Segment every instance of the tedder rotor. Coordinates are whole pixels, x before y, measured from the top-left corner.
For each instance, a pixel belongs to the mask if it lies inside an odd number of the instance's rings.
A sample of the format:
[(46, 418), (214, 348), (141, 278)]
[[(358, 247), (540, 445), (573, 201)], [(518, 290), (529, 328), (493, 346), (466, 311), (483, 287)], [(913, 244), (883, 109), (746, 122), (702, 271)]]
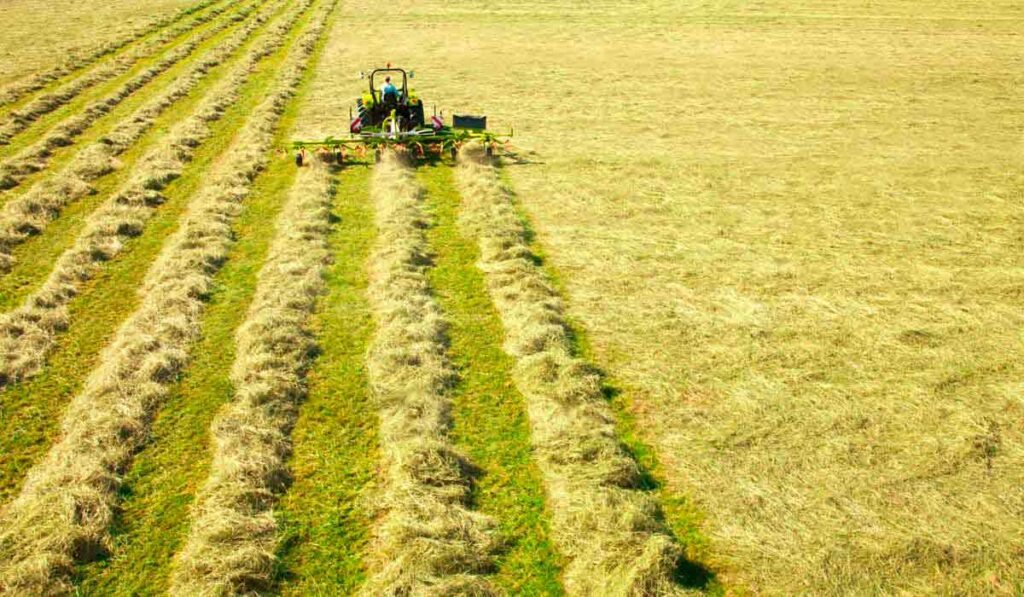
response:
[[(429, 119), (425, 118), (423, 102), (409, 86), (409, 79), (414, 78), (414, 72), (388, 66), (360, 74), (360, 78), (369, 78), (369, 90), (356, 100), (356, 113), (350, 112), (350, 135), (341, 138), (329, 137), (320, 141), (296, 141), (292, 143), (296, 164), (300, 167), (309, 160), (308, 152), (316, 151), (332, 162), (343, 163), (349, 151), (362, 155), (372, 151), (377, 161), (386, 147), (402, 146), (419, 156), (426, 156), (429, 151), (441, 155), (447, 152), (454, 158), (462, 145), (471, 140), (482, 141), (489, 156), (500, 143), (506, 142), (513, 135), (511, 130), (506, 134), (496, 134), (487, 130), (486, 116), (453, 115), (451, 125), (435, 112)], [(400, 85), (391, 84), (392, 77), (400, 79)]]

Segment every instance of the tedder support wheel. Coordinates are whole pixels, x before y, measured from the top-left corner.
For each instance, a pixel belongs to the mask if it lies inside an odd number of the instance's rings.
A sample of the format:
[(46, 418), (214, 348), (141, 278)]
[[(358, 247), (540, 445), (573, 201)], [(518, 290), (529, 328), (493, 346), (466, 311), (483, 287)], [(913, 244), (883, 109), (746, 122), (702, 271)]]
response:
[(487, 145), (485, 149), (485, 155), (488, 157), (493, 157), (494, 153), (494, 149), (491, 145)]
[(297, 167), (302, 167), (303, 165), (303, 155), (301, 151), (297, 153), (296, 154), (295, 159), (295, 163)]
[(339, 150), (335, 152), (335, 161), (338, 166), (342, 165), (343, 161), (343, 153)]
[(452, 160), (453, 160), (457, 159), (458, 151), (459, 150), (455, 147), (450, 148), (450, 153)]
[(378, 163), (381, 161), (382, 157), (382, 152), (380, 149), (376, 149), (375, 148), (374, 153), (375, 162)]

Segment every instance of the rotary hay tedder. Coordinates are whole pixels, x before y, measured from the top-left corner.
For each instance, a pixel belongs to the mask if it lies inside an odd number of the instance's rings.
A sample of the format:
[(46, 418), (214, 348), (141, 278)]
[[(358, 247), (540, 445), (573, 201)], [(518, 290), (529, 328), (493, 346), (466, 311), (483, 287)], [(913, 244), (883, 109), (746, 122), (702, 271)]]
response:
[[(486, 116), (453, 115), (451, 125), (446, 124), (436, 112), (428, 120), (425, 115), (423, 102), (409, 86), (409, 79), (414, 78), (414, 72), (388, 66), (384, 68), (377, 68), (368, 75), (360, 72), (360, 78), (369, 78), (369, 91), (356, 100), (356, 114), (351, 117), (349, 136), (342, 138), (329, 137), (320, 141), (296, 141), (292, 143), (296, 165), (301, 166), (310, 160), (310, 153), (314, 153), (326, 161), (342, 164), (351, 151), (361, 158), (372, 151), (376, 160), (380, 159), (382, 152), (388, 147), (404, 147), (414, 156), (425, 157), (431, 152), (441, 157), (448, 152), (454, 160), (461, 145), (472, 140), (483, 142), (488, 156), (511, 138), (513, 133), (497, 134), (486, 130)], [(401, 77), (401, 87), (387, 84), (379, 88), (379, 79)]]

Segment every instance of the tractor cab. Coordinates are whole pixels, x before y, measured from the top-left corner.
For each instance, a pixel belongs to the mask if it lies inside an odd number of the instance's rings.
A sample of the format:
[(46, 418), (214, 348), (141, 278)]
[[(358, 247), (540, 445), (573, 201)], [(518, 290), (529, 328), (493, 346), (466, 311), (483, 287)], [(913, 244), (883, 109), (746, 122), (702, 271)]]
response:
[[(409, 86), (409, 79), (414, 77), (414, 73), (400, 68), (389, 67), (372, 70), (368, 75), (360, 72), (361, 76), (369, 79), (369, 91), (357, 100), (358, 115), (351, 121), (350, 131), (356, 133), (372, 131), (377, 132), (410, 132), (425, 123), (423, 103)], [(385, 81), (389, 76), (392, 80), (392, 84), (397, 88), (397, 93), (387, 94), (383, 92)]]
[[(319, 141), (293, 141), (297, 166), (303, 166), (308, 158), (307, 151), (314, 150), (324, 160), (341, 165), (346, 159), (346, 151), (355, 151), (360, 157), (371, 150), (377, 160), (388, 147), (401, 147), (420, 157), (433, 153), (439, 156), (445, 153), (455, 157), (460, 147), (471, 140), (483, 143), (489, 156), (500, 143), (512, 138), (512, 130), (505, 134), (494, 133), (487, 130), (486, 116), (473, 116), (453, 113), (449, 124), (445, 122), (444, 115), (435, 110), (429, 120), (425, 119), (423, 103), (409, 84), (415, 73), (387, 64), (385, 68), (377, 68), (369, 73), (359, 72), (360, 79), (369, 79), (368, 88), (356, 101), (355, 112), (350, 111), (350, 133), (347, 138), (328, 137)], [(395, 88), (392, 92), (384, 93), (384, 87), (388, 76)]]

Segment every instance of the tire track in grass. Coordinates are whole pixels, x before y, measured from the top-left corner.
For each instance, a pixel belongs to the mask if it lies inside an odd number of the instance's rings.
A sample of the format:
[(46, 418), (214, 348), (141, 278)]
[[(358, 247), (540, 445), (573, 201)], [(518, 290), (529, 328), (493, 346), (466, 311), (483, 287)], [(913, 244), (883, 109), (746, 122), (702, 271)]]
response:
[(87, 374), (98, 364), (101, 349), (109, 343), (119, 325), (139, 304), (138, 288), (166, 240), (178, 226), (188, 203), (203, 185), (210, 170), (234, 141), (237, 131), (242, 128), (251, 110), (265, 94), (265, 90), (284, 59), (284, 52), (280, 51), (262, 62), (241, 93), (240, 98), (214, 126), (210, 139), (199, 149), (181, 177), (169, 184), (163, 193), (167, 200), (141, 235), (128, 241), (126, 250), (100, 270), (96, 279), (86, 283), (78, 297), (67, 305), (69, 320), (76, 324), (59, 337), (46, 367), (37, 375), (21, 383), (9, 386), (0, 393), (0, 420), (9, 432), (0, 435), (0, 500), (5, 501), (18, 490), (25, 471), (43, 454), (58, 431), (59, 416), (67, 401), (80, 391)]
[[(262, 38), (257, 33), (276, 18), (275, 13), (281, 12), (284, 0), (271, 0), (245, 26), (221, 39), (211, 39), (209, 51), (193, 63), (165, 73), (173, 83), (158, 96), (145, 103), (121, 120), (121, 124), (75, 156), (65, 168), (34, 186), (24, 196), (12, 198), (6, 206), (0, 206), (0, 237), (7, 237), (6, 243), (0, 243), (0, 260), (11, 269), (5, 273), (0, 265), (0, 311), (7, 311), (20, 305), (31, 292), (38, 289), (57, 260), (77, 239), (90, 213), (126, 184), (140, 167), (140, 160), (160, 144), (167, 144), (166, 136), (177, 123), (190, 117), (215, 89), (222, 79), (230, 76), (232, 69), (246, 58), (249, 49)], [(86, 156), (81, 154), (91, 154), (100, 164), (109, 157), (108, 165), (114, 170), (94, 178)], [(11, 216), (11, 211), (31, 213), (25, 226), (37, 229), (37, 233), (9, 232), (23, 216)], [(79, 198), (73, 190), (86, 193)], [(15, 202), (23, 206), (16, 210)], [(72, 184), (75, 180), (85, 184)]]
[[(161, 30), (226, 0), (204, 0), (199, 3), (161, 19), (130, 34), (123, 38), (99, 46), (80, 56), (74, 56), (51, 68), (6, 85), (0, 91), (0, 108), (5, 108), (22, 100), (32, 93), (45, 89), (64, 78), (78, 71), (89, 67), (107, 57), (113, 55), (137, 41), (156, 34)], [(226, 4), (231, 4), (235, 0), (227, 0)]]
[(29, 474), (20, 495), (0, 511), (0, 590), (15, 592), (64, 592), (75, 561), (92, 559), (109, 548), (109, 530), (121, 475), (149, 431), (149, 422), (189, 357), (189, 348), (196, 337), (203, 308), (203, 298), (211, 289), (212, 277), (222, 263), (231, 240), (231, 225), (256, 175), (264, 165), (277, 120), (302, 77), (308, 59), (322, 32), (327, 11), (322, 11), (296, 43), (278, 74), (272, 91), (253, 112), (229, 157), (217, 166), (217, 173), (190, 204), (189, 213), (148, 273), (140, 306), (120, 328), (112, 344), (104, 348), (101, 365), (91, 374), (84, 391), (73, 400), (64, 416), (62, 437)]
[(468, 234), (479, 238), (480, 266), (506, 330), (505, 350), (515, 358), (514, 380), (527, 400), (535, 456), (544, 477), (552, 518), (553, 538), (567, 557), (565, 591), (575, 595), (676, 595), (707, 585), (707, 573), (685, 576), (695, 571), (668, 528), (654, 499), (644, 491), (640, 467), (617, 438), (614, 415), (604, 396), (601, 379), (594, 369), (576, 355), (560, 297), (538, 265), (522, 224), (493, 167), (484, 163), (483, 150), (479, 148), (464, 150), (458, 170), (458, 182), (464, 200), (461, 222)]
[(35, 141), (7, 158), (0, 164), (0, 189), (10, 189), (19, 185), (29, 175), (45, 170), (50, 164), (50, 159), (59, 148), (70, 146), (99, 119), (108, 114), (121, 103), (178, 63), (189, 58), (198, 47), (222, 31), (247, 18), (262, 0), (242, 6), (241, 10), (231, 14), (198, 32), (191, 32), (184, 42), (170, 50), (153, 64), (133, 75), (108, 94), (93, 101), (66, 118), (62, 118), (59, 124), (42, 134), (30, 136)]
[[(303, 12), (296, 9), (272, 29), (223, 82), (198, 107), (194, 114), (174, 127), (167, 136), (166, 143), (151, 150), (141, 161), (125, 187), (111, 196), (87, 218), (84, 229), (73, 246), (60, 256), (45, 283), (17, 309), (0, 315), (0, 386), (23, 379), (37, 372), (52, 348), (56, 336), (70, 324), (65, 307), (78, 293), (83, 284), (93, 277), (102, 264), (116, 257), (123, 249), (128, 239), (141, 233), (154, 212), (166, 199), (162, 192), (170, 182), (179, 177), (199, 145), (212, 133), (211, 124), (221, 118), (228, 107), (238, 99), (239, 92), (259, 63), (283, 44), (290, 29)], [(298, 3), (300, 9), (308, 6), (311, 0)]]
[(460, 383), (455, 387), (452, 437), (485, 472), (475, 486), (474, 502), (481, 512), (494, 516), (499, 522), (505, 548), (499, 559), (495, 582), (510, 594), (561, 595), (560, 575), (562, 558), (551, 545), (540, 474), (531, 457), (530, 432), (522, 397), (510, 380), (514, 362), (501, 348), (502, 324), (487, 292), (482, 273), (475, 267), (479, 256), (475, 242), (461, 235), (456, 222), (459, 199), (450, 168), (439, 164), (420, 168), (420, 179), (427, 192), (427, 204), (437, 222), (427, 235), (436, 254), (435, 265), (430, 271), (430, 281), (450, 322), (451, 355), (460, 373)]
[(293, 595), (352, 595), (365, 580), (363, 557), (369, 547), (371, 520), (362, 497), (372, 489), (378, 460), (377, 413), (370, 399), (365, 359), (373, 331), (373, 322), (367, 298), (368, 279), (365, 265), (369, 257), (376, 233), (369, 199), (370, 167), (352, 162), (339, 174), (335, 191), (335, 222), (328, 242), (332, 262), (325, 275), (327, 294), (322, 298), (312, 325), (320, 350), (307, 379), (308, 390), (293, 431), (292, 485), (281, 499), (277, 514), (281, 530), (277, 582), (282, 593)]
[[(290, 160), (277, 159), (260, 175), (233, 229), (237, 238), (222, 269), (218, 272), (203, 318), (201, 339), (193, 351), (195, 356), (153, 422), (150, 439), (135, 458), (131, 469), (127, 472), (121, 490), (122, 498), (112, 530), (114, 549), (109, 557), (79, 567), (79, 590), (87, 594), (133, 593), (168, 590), (172, 557), (188, 533), (189, 509), (195, 491), (208, 471), (210, 459), (206, 433), (217, 409), (232, 396), (232, 386), (227, 373), (236, 354), (233, 336), (249, 306), (259, 264), (263, 261), (282, 195), (287, 193), (296, 171)], [(280, 119), (275, 145), (284, 144), (303, 104), (305, 83)], [(319, 55), (319, 48), (309, 62), (315, 65)]]
[(179, 595), (248, 593), (267, 590), (272, 578), (279, 527), (272, 509), (289, 482), (288, 460), (292, 449), (291, 438), (299, 403), (306, 395), (305, 375), (315, 346), (308, 323), (323, 288), (323, 272), (328, 256), (326, 243), (329, 229), (330, 181), (326, 167), (315, 164), (300, 170), (281, 210), (265, 264), (258, 273), (255, 294), (244, 322), (236, 334), (236, 355), (231, 373), (235, 396), (218, 414), (210, 429), (213, 445), (213, 459), (207, 479), (197, 495), (187, 542), (179, 555), (172, 577), (171, 593)]
[[(29, 129), (42, 117), (65, 105), (87, 89), (128, 72), (139, 63), (168, 51), (186, 34), (194, 35), (194, 30), (224, 14), (231, 5), (217, 7), (185, 23), (179, 25), (159, 37), (144, 44), (133, 52), (114, 60), (109, 64), (93, 73), (86, 74), (56, 90), (33, 100), (26, 105), (7, 113), (0, 124), (0, 146), (9, 145), (15, 137)], [(89, 109), (98, 109), (103, 103), (93, 103)]]
[(389, 151), (376, 169), (371, 192), (379, 235), (370, 260), (369, 296), (377, 328), (368, 357), (368, 372), (379, 415), (384, 488), (376, 500), (381, 512), (375, 529), (369, 579), (361, 592), (366, 595), (451, 594), (496, 594), (490, 581), (497, 546), (493, 519), (470, 509), (471, 476), (476, 467), (454, 448), (447, 435), (450, 427), (450, 391), (456, 376), (446, 356), (445, 319), (432, 295), (427, 277), (430, 261), (424, 228), (428, 225), (421, 208), (421, 192), (403, 158)]

